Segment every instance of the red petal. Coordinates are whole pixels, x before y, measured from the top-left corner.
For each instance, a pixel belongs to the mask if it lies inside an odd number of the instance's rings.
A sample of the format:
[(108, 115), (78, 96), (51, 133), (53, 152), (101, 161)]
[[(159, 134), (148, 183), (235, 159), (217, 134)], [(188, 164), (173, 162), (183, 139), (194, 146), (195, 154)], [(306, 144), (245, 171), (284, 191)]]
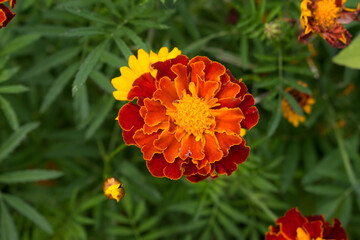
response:
[(189, 163), (184, 163), (182, 166), (184, 170), (183, 174), (186, 176), (195, 175), (197, 173), (198, 169), (196, 165), (197, 164), (194, 164), (191, 160), (189, 161), (187, 162)]
[(153, 156), (155, 153), (159, 153), (162, 152), (155, 148), (154, 143), (154, 142), (159, 136), (161, 132), (160, 131), (149, 135), (146, 134), (145, 135), (141, 129), (134, 134), (133, 138), (137, 145), (140, 147), (143, 154), (143, 158), (146, 160), (150, 160)]
[(289, 240), (288, 238), (284, 237), (282, 233), (275, 234), (273, 233), (267, 232), (265, 238), (265, 240)]
[(137, 130), (143, 127), (144, 123), (144, 122), (139, 113), (140, 107), (130, 102), (125, 105), (119, 110), (118, 119), (119, 125), (122, 127), (123, 131), (123, 138), (125, 143), (129, 145), (134, 144), (135, 144), (135, 141), (133, 140), (133, 136)]
[(203, 148), (203, 142), (202, 144), (201, 140), (197, 141), (195, 140), (195, 136), (191, 134), (188, 134), (184, 136), (181, 142), (181, 147), (179, 155), (180, 158), (185, 160), (186, 158), (190, 157), (193, 159), (202, 159), (204, 158), (204, 154), (202, 150)]
[(218, 109), (226, 107), (229, 108), (233, 108), (237, 107), (240, 103), (241, 102), (239, 98), (221, 98), (223, 99), (219, 99), (218, 102), (220, 105), (217, 107), (216, 108)]
[(220, 91), (217, 93), (215, 97), (219, 99), (226, 98), (235, 98), (238, 93), (240, 92), (240, 88), (239, 84), (233, 83), (230, 81), (227, 82), (222, 84)]
[(163, 151), (164, 156), (167, 162), (172, 163), (176, 160), (175, 159), (179, 156), (179, 150), (181, 146), (180, 142), (177, 141), (173, 134), (168, 131), (163, 131), (161, 135), (159, 137), (154, 143), (155, 147)]
[(191, 82), (192, 82), (196, 83), (198, 78), (199, 76), (201, 80), (202, 79), (203, 79), (205, 74), (204, 71), (205, 67), (205, 63), (201, 61), (195, 62), (190, 61), (189, 66), (191, 66)]
[(219, 160), (223, 157), (223, 153), (220, 149), (220, 147), (217, 139), (215, 136), (208, 134), (206, 134), (204, 135), (205, 139), (205, 144), (204, 146), (205, 160), (206, 158), (209, 163), (214, 163), (214, 162)]
[(259, 116), (258, 109), (254, 106), (250, 107), (252, 108), (247, 109), (244, 113), (244, 118), (242, 122), (241, 123), (241, 127), (243, 128), (250, 129), (257, 124), (259, 120)]
[(297, 228), (299, 227), (303, 227), (303, 225), (307, 222), (306, 218), (302, 216), (297, 208), (292, 208), (292, 209), (285, 213), (286, 214), (282, 217), (277, 219), (276, 223), (280, 226), (280, 230), (284, 235), (290, 239), (296, 239), (297, 237)]
[(162, 154), (155, 154), (151, 160), (147, 161), (146, 160), (147, 167), (149, 171), (153, 176), (158, 177), (163, 177), (165, 176), (164, 171), (164, 169), (169, 163), (166, 162)]
[(174, 85), (168, 77), (163, 77), (162, 79), (161, 77), (159, 84), (159, 88), (154, 94), (154, 98), (155, 100), (159, 100), (166, 108), (176, 110), (176, 108), (173, 104), (173, 102), (179, 99), (177, 94), (176, 89)]
[(181, 99), (183, 90), (187, 90), (188, 89), (189, 81), (187, 75), (187, 67), (181, 64), (176, 64), (171, 67), (171, 70), (175, 73), (177, 77), (174, 79), (175, 87), (178, 97), (178, 99)]
[(165, 166), (164, 172), (165, 176), (170, 179), (175, 180), (176, 180), (180, 179), (183, 173), (181, 169), (181, 165), (183, 161), (179, 159), (176, 159), (174, 163), (166, 165), (168, 166), (166, 168)]
[(212, 62), (210, 65), (205, 68), (205, 73), (206, 81), (220, 81), (220, 76), (225, 74), (226, 70), (224, 66), (221, 64), (217, 62)]
[(243, 120), (244, 116), (242, 112), (239, 108), (235, 108), (231, 109), (227, 108), (222, 108), (220, 109), (210, 109), (211, 113), (215, 118), (216, 125), (215, 127), (215, 131), (220, 133), (225, 132), (229, 134), (240, 134), (241, 127), (240, 126), (240, 122)]
[(209, 177), (211, 175), (207, 175), (205, 176), (198, 174), (194, 174), (196, 175), (186, 176), (186, 177), (190, 182), (195, 183), (196, 183), (205, 179)]
[(189, 61), (187, 57), (183, 55), (180, 55), (175, 58), (163, 62), (159, 62), (152, 64), (152, 66), (153, 68), (158, 70), (157, 73), (156, 80), (158, 81), (165, 76), (171, 78), (169, 79), (174, 80), (176, 76), (176, 75), (171, 69), (172, 66), (179, 63), (183, 65), (187, 65), (188, 61)]
[(248, 156), (250, 151), (250, 147), (244, 145), (246, 144), (245, 140), (244, 139), (240, 145), (236, 145), (230, 148), (229, 153), (228, 155), (219, 161), (215, 162), (215, 169), (218, 174), (227, 174), (227, 176), (231, 175), (237, 168), (237, 165), (242, 163), (246, 160)]
[(0, 5), (0, 30), (2, 27), (6, 27), (7, 25), (13, 18), (16, 14), (14, 13), (8, 8), (5, 5), (1, 4)]
[(130, 102), (136, 98), (138, 99), (137, 104), (141, 106), (143, 105), (143, 102), (145, 98), (152, 98), (154, 91), (155, 93), (156, 88), (155, 84), (155, 80), (151, 75), (150, 73), (147, 73), (143, 74), (138, 78), (134, 81), (132, 89), (129, 92), (127, 97)]
[(309, 234), (311, 239), (322, 238), (323, 236), (323, 223), (320, 221), (312, 221), (314, 222), (309, 222), (305, 223), (303, 227)]
[(341, 225), (340, 221), (339, 220), (335, 218), (333, 226), (326, 226), (323, 232), (323, 238), (327, 239), (344, 240), (348, 240), (348, 238), (345, 231)]
[(169, 120), (169, 116), (166, 115), (166, 108), (158, 101), (151, 99), (146, 99), (144, 100), (144, 104), (145, 106), (147, 111), (146, 112), (144, 120), (147, 125), (151, 126), (155, 126), (161, 123), (168, 122)]
[(230, 147), (235, 146), (233, 145), (238, 145), (242, 142), (242, 138), (238, 135), (232, 135), (234, 134), (229, 135), (225, 133), (215, 133), (216, 138), (217, 137), (219, 144), (220, 147), (225, 157), (226, 156), (227, 156), (229, 152)]

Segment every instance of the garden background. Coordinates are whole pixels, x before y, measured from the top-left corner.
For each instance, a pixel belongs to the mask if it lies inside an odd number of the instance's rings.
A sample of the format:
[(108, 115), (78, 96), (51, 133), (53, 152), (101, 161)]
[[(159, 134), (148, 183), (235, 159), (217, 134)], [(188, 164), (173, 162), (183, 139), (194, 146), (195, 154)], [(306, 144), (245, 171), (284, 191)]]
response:
[[(14, 10), (17, 14), (7, 27), (0, 29), (0, 240), (21, 240), (145, 239), (263, 239), (269, 225), (291, 208), (298, 206), (303, 215), (324, 214), (326, 219), (339, 218), (347, 232), (349, 239), (360, 239), (360, 153), (359, 72), (360, 60), (360, 24), (355, 22), (346, 26), (353, 36), (352, 44), (343, 50), (333, 49), (320, 36), (310, 39), (313, 48), (296, 40), (300, 32), (300, 0), (262, 0), (198, 0), (140, 0), (25, 0), (18, 1)], [(260, 117), (259, 123), (244, 136), (251, 149), (250, 156), (231, 176), (191, 183), (184, 178), (176, 181), (151, 176), (138, 148), (124, 144), (116, 117), (119, 109), (124, 103), (114, 99), (111, 79), (119, 75), (119, 67), (127, 65), (127, 59), (140, 48), (157, 52), (162, 46), (177, 47), (189, 57), (201, 55), (224, 64), (237, 79), (242, 78), (255, 98)], [(312, 112), (299, 127), (295, 127), (282, 117), (281, 104), (285, 88), (289, 86), (313, 96), (316, 100)], [(117, 177), (124, 185), (126, 196), (118, 203), (103, 196), (102, 182), (108, 177)], [(348, 0), (345, 6), (355, 8), (358, 1)], [(298, 84), (298, 80), (308, 83), (308, 89)]]

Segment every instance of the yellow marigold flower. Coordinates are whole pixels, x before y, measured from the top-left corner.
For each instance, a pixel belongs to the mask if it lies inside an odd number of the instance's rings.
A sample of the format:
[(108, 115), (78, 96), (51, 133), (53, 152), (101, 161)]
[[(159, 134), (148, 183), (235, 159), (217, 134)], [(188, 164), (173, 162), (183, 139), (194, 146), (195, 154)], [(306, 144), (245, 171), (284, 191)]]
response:
[(357, 9), (350, 9), (344, 7), (346, 0), (302, 0), (300, 7), (301, 11), (300, 21), (304, 32), (300, 34), (299, 39), (300, 41), (305, 42), (311, 35), (313, 33), (319, 34), (329, 45), (335, 48), (343, 48), (349, 44), (352, 36), (345, 28), (342, 24), (348, 24), (355, 20), (359, 22), (358, 14), (360, 11), (360, 3), (358, 4)]
[[(312, 105), (315, 103), (315, 99), (311, 97), (311, 95), (304, 93), (290, 87), (286, 87), (285, 91), (292, 95), (302, 109), (305, 113), (310, 114), (312, 109)], [(295, 112), (285, 98), (283, 98), (282, 101), (282, 110), (284, 118), (285, 118), (292, 124), (296, 127), (298, 127), (299, 123), (303, 122), (306, 120), (305, 116), (302, 116)], [(307, 88), (307, 84), (300, 81), (297, 82)]]
[(116, 90), (113, 94), (116, 100), (128, 100), (127, 96), (132, 87), (134, 81), (139, 77), (145, 73), (150, 72), (153, 77), (156, 77), (157, 70), (152, 68), (152, 64), (160, 61), (162, 62), (176, 57), (182, 53), (178, 48), (174, 48), (173, 50), (169, 52), (169, 49), (165, 47), (162, 47), (157, 54), (151, 51), (150, 50), (150, 55), (142, 49), (138, 49), (137, 59), (134, 55), (130, 56), (128, 63), (129, 67), (121, 67), (120, 69), (121, 75), (118, 77), (112, 79), (112, 84)]
[(109, 199), (115, 199), (118, 203), (125, 195), (126, 194), (122, 183), (117, 179), (113, 177), (106, 179), (103, 184), (103, 189), (105, 196)]

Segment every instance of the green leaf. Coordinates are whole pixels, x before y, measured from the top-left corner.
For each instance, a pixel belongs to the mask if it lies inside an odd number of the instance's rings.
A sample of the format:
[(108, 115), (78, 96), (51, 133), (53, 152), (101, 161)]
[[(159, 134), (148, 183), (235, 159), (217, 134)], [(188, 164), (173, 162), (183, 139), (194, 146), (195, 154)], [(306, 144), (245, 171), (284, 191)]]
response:
[(115, 23), (111, 18), (97, 14), (95, 12), (84, 10), (86, 9), (74, 8), (69, 7), (65, 8), (65, 10), (73, 14), (95, 22), (102, 23), (110, 25), (116, 25), (116, 21)]
[(343, 192), (344, 188), (333, 184), (319, 184), (315, 185), (307, 185), (304, 187), (306, 191), (307, 191), (316, 195), (331, 196), (335, 197), (339, 195)]
[(133, 55), (131, 51), (124, 41), (120, 38), (115, 36), (113, 39), (123, 55), (125, 59), (129, 59), (130, 56)]
[(28, 34), (24, 35), (20, 35), (22, 36), (16, 38), (8, 43), (7, 44), (0, 53), (0, 55), (4, 55), (13, 53), (17, 52), (23, 48), (28, 46), (40, 38), (42, 36), (39, 34)]
[(13, 75), (17, 73), (19, 69), (19, 67), (13, 67), (15, 68), (5, 69), (3, 70), (0, 75), (0, 83), (3, 82), (4, 82), (10, 79)]
[(103, 42), (94, 49), (91, 52), (86, 58), (85, 60), (80, 67), (79, 71), (76, 75), (73, 85), (72, 92), (74, 96), (78, 91), (81, 86), (85, 83), (88, 77), (88, 76), (95, 66), (96, 65), (109, 42), (110, 41), (106, 40)]
[[(9, 101), (8, 101), (4, 98), (0, 96), (0, 101), (1, 107), (3, 111), (5, 116), (8, 121), (9, 124), (13, 130), (17, 130), (19, 127), (18, 119), (16, 114)], [(1, 163), (1, 158), (0, 161)]]
[(34, 123), (29, 123), (21, 127), (8, 138), (0, 147), (0, 163), (24, 140), (27, 134), (39, 126), (39, 122), (32, 122)]
[(115, 89), (112, 85), (110, 79), (107, 77), (102, 73), (96, 70), (95, 70), (90, 73), (90, 78), (100, 87), (105, 91), (108, 93), (112, 94), (115, 90)]
[(169, 26), (168, 26), (164, 24), (159, 23), (148, 20), (132, 20), (129, 22), (135, 26), (140, 26), (148, 28), (161, 29), (169, 29)]
[(146, 211), (146, 204), (144, 200), (142, 200), (137, 206), (135, 210), (134, 217), (133, 216), (133, 220), (136, 224), (139, 220), (141, 220), (144, 215)]
[(285, 79), (285, 84), (301, 92), (311, 95), (312, 93), (311, 89), (308, 88), (300, 84), (296, 81), (293, 80), (289, 80)]
[(234, 220), (234, 221), (239, 222), (246, 223), (249, 221), (248, 217), (236, 209), (231, 206), (231, 205), (221, 202), (219, 202), (219, 207), (223, 212), (224, 213)]
[(66, 70), (62, 72), (54, 82), (51, 87), (46, 94), (41, 106), (40, 111), (41, 113), (45, 112), (48, 108), (55, 100), (60, 94), (63, 90), (66, 85), (70, 80), (75, 73), (78, 68), (78, 64), (73, 64), (75, 65), (70, 65)]
[(287, 151), (287, 156), (283, 162), (283, 176), (282, 187), (282, 191), (286, 192), (287, 190), (290, 186), (294, 178), (295, 172), (297, 168), (300, 155), (299, 156), (300, 153), (299, 144), (295, 143), (292, 143), (289, 147)]
[(131, 227), (123, 226), (119, 226), (117, 227), (110, 227), (106, 228), (105, 232), (110, 235), (119, 236), (133, 236), (133, 229), (132, 231)]
[(0, 175), (0, 182), (3, 183), (10, 184), (15, 183), (36, 182), (36, 181), (54, 179), (59, 177), (63, 175), (63, 173), (59, 171), (53, 170), (32, 169), (34, 170), (26, 170), (18, 171), (14, 172), (4, 173)]
[(90, 107), (89, 106), (88, 93), (86, 85), (82, 85), (78, 90), (77, 93), (74, 97), (73, 106), (74, 104), (75, 117), (76, 121), (80, 124), (85, 121), (85, 120), (88, 116), (90, 111), (89, 109)]
[(88, 199), (81, 204), (76, 210), (76, 211), (81, 212), (88, 210), (88, 209), (100, 204), (102, 202), (107, 199), (104, 195), (105, 194), (98, 194)]
[(138, 48), (144, 49), (144, 50), (148, 52), (148, 47), (146, 45), (138, 35), (132, 30), (126, 27), (124, 27), (120, 29), (125, 35), (129, 37), (134, 44), (138, 46)]
[(92, 136), (101, 125), (104, 121), (107, 116), (108, 116), (110, 111), (111, 111), (113, 106), (115, 102), (113, 96), (108, 97), (104, 102), (103, 100), (103, 105), (101, 109), (98, 111), (96, 116), (91, 123), (85, 134), (85, 138), (88, 139)]
[(272, 136), (275, 132), (280, 122), (281, 118), (281, 112), (282, 114), (281, 107), (281, 98), (279, 95), (279, 98), (276, 110), (273, 113), (269, 123), (269, 127), (268, 129), (267, 136)]
[(243, 239), (243, 235), (242, 233), (237, 226), (224, 215), (223, 214), (218, 212), (217, 214), (217, 218), (219, 222), (226, 231), (232, 235), (237, 239)]
[(28, 89), (28, 88), (22, 85), (12, 85), (8, 86), (0, 87), (0, 93), (4, 94), (8, 94), (21, 93), (29, 90)]
[(36, 224), (38, 226), (47, 233), (52, 234), (53, 232), (51, 225), (49, 223), (37, 210), (21, 199), (15, 196), (5, 194), (1, 195), (3, 196), (7, 203), (15, 209), (20, 213)]
[(73, 28), (66, 31), (62, 34), (62, 36), (67, 37), (80, 37), (89, 36), (100, 35), (104, 35), (108, 33), (105, 29), (98, 27), (81, 27), (79, 28)]
[(34, 66), (32, 67), (30, 71), (25, 74), (24, 73), (23, 79), (32, 77), (49, 70), (51, 68), (59, 65), (66, 62), (71, 59), (75, 56), (77, 56), (81, 48), (77, 47), (71, 47), (63, 50), (59, 51), (54, 54), (50, 55), (50, 56), (45, 58), (40, 61)]
[(287, 92), (284, 92), (284, 96), (286, 100), (289, 104), (292, 109), (298, 114), (301, 116), (304, 116), (303, 110), (301, 108), (298, 103), (292, 95)]
[(332, 61), (337, 64), (345, 66), (351, 68), (360, 69), (360, 35), (359, 35), (354, 39), (352, 40), (350, 44), (334, 57), (333, 57)]
[(4, 202), (2, 201), (0, 201), (1, 209), (1, 239), (4, 240), (16, 240), (18, 239), (18, 235), (14, 221), (9, 212)]
[(146, 219), (146, 221), (141, 221), (143, 222), (139, 223), (138, 231), (141, 232), (145, 232), (151, 229), (155, 229), (155, 226), (160, 222), (161, 218), (161, 216), (157, 215)]
[(178, 5), (178, 9), (179, 11), (182, 16), (183, 21), (185, 22), (185, 26), (193, 39), (199, 39), (200, 37), (200, 33), (197, 27), (196, 22), (193, 17), (194, 15), (189, 12), (189, 9), (186, 4), (185, 1), (179, 1)]

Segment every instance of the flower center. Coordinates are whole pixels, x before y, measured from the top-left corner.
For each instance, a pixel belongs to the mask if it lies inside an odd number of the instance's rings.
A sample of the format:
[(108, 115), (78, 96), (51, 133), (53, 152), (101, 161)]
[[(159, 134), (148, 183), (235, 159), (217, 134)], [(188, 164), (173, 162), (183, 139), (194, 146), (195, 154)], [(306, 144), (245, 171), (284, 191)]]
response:
[(316, 3), (317, 4), (316, 8), (314, 12), (314, 17), (315, 21), (320, 28), (326, 29), (330, 28), (335, 22), (336, 24), (336, 19), (338, 18), (338, 14), (340, 10), (341, 9), (337, 7), (335, 3), (335, 0), (321, 0)]
[(214, 122), (214, 118), (211, 114), (210, 110), (210, 106), (202, 99), (198, 97), (187, 94), (184, 91), (181, 99), (177, 102), (173, 103), (176, 107), (176, 111), (170, 114), (174, 120), (176, 125), (177, 125), (183, 129), (188, 133), (192, 134), (196, 137), (196, 141), (199, 141), (204, 132), (209, 129)]
[(311, 238), (308, 232), (306, 232), (303, 228), (299, 227), (298, 227), (296, 231), (297, 233), (297, 235), (296, 240), (321, 240), (323, 239), (319, 237), (315, 239), (316, 238)]

